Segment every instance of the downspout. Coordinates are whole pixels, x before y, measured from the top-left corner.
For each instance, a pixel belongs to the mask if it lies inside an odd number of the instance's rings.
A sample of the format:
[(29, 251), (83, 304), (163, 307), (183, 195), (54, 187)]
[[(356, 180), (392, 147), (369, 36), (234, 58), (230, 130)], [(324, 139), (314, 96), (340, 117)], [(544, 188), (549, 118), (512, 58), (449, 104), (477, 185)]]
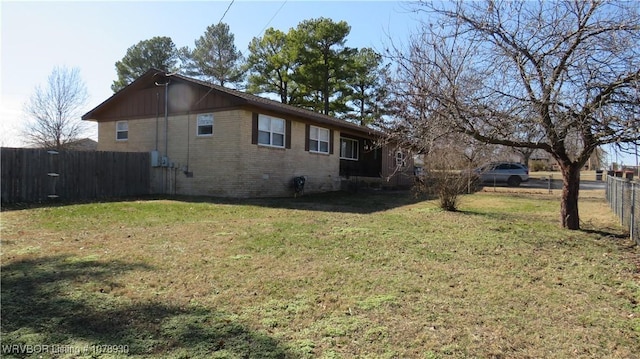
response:
[(156, 101), (157, 105), (156, 114), (155, 135), (155, 145), (154, 150), (157, 151), (158, 149), (158, 145), (159, 127), (158, 129), (159, 123), (159, 115), (160, 111), (159, 104), (159, 92), (157, 92), (156, 95)]
[(164, 84), (165, 90), (164, 108), (165, 114), (165, 155), (168, 160), (168, 89), (169, 81), (168, 81)]
[[(190, 128), (191, 114), (191, 109), (189, 109), (187, 113), (187, 140), (186, 161), (186, 166), (183, 171), (184, 175), (188, 177), (192, 177), (193, 173), (189, 172), (190, 154), (190, 136), (191, 132)], [(197, 120), (197, 114), (196, 116), (196, 122)], [(196, 126), (197, 128), (197, 123)]]
[[(171, 81), (167, 79), (164, 83), (155, 82), (156, 87), (157, 86), (164, 86), (165, 88), (164, 101), (164, 118), (165, 122), (164, 126), (165, 134), (165, 145), (164, 147), (165, 151), (164, 155), (168, 158), (168, 87), (170, 82)], [(157, 96), (158, 98), (158, 93)]]
[[(170, 191), (170, 188), (168, 186), (168, 182), (170, 179), (170, 173), (168, 173), (169, 162), (168, 151), (168, 88), (170, 80), (166, 79), (164, 83), (155, 82), (156, 86), (165, 86), (164, 110), (165, 114), (164, 113), (165, 121), (164, 127), (165, 137), (165, 143), (164, 148), (165, 152), (162, 161), (167, 161), (163, 164), (166, 169), (165, 171), (163, 187), (166, 193)], [(165, 73), (165, 78), (168, 77)]]
[[(168, 89), (169, 81), (168, 81), (164, 83), (165, 91), (164, 107), (165, 115), (165, 147), (166, 169), (165, 174), (168, 174), (170, 180), (169, 163), (168, 148), (168, 93)], [(167, 192), (171, 192), (169, 188), (167, 188)]]

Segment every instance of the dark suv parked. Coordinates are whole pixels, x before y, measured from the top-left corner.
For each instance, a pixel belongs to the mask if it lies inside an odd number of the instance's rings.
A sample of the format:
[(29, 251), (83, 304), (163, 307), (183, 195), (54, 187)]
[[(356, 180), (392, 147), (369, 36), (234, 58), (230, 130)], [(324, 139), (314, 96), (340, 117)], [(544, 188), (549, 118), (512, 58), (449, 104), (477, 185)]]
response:
[(510, 186), (515, 187), (519, 186), (523, 182), (527, 182), (529, 179), (529, 172), (527, 166), (519, 163), (507, 162), (498, 162), (496, 163), (491, 163), (476, 169), (474, 171), (479, 180), (484, 183), (505, 183)]

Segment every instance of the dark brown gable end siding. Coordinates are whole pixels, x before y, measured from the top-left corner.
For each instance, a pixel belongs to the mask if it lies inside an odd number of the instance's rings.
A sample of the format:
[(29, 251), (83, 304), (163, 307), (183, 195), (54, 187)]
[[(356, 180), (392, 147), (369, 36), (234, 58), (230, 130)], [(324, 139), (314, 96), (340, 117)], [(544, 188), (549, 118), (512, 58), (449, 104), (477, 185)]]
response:
[(188, 112), (197, 113), (209, 111), (221, 111), (239, 108), (245, 105), (246, 101), (215, 90), (197, 83), (191, 83), (180, 78), (174, 78), (173, 81), (169, 86), (169, 112), (176, 115), (188, 113)]
[[(132, 88), (123, 90), (125, 93), (120, 92), (82, 117), (85, 120), (94, 119), (99, 122), (108, 121), (129, 120), (142, 118), (165, 117), (165, 87), (155, 86), (152, 82), (151, 86), (136, 86)], [(168, 115), (171, 116), (212, 111), (220, 111), (244, 107), (246, 101), (195, 83), (190, 83), (179, 78), (172, 78), (168, 90)]]

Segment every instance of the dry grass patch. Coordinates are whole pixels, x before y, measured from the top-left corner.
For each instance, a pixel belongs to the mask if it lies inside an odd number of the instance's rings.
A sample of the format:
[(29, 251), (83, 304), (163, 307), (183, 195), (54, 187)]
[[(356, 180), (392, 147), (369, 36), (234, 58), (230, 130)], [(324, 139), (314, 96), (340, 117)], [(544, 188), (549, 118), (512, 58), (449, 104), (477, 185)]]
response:
[(132, 354), (142, 357), (294, 358), (405, 357), (413, 358), (468, 357), (604, 357), (633, 358), (640, 349), (640, 291), (637, 247), (632, 247), (601, 197), (586, 197), (579, 204), (587, 232), (568, 231), (557, 228), (559, 204), (556, 194), (508, 193), (482, 193), (464, 197), (460, 213), (441, 212), (432, 201), (416, 202), (405, 194), (336, 194), (289, 199), (222, 202), (158, 200), (76, 205), (2, 212), (2, 343), (72, 344), (94, 343), (128, 345)]

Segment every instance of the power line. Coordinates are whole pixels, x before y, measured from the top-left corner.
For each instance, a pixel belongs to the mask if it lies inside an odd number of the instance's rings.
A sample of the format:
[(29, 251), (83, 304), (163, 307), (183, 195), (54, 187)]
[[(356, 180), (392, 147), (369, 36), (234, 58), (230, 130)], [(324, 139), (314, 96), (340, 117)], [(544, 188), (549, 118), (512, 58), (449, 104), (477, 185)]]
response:
[(224, 18), (229, 10), (230, 8), (233, 4), (235, 0), (232, 0), (223, 14), (220, 20), (219, 21), (220, 24)]
[(259, 38), (260, 34), (261, 36), (265, 30), (270, 24), (272, 21), (278, 14), (287, 2), (289, 0), (284, 0), (283, 2), (273, 15), (265, 25), (262, 29), (262, 30), (254, 37)]
[(287, 2), (289, 0), (284, 0), (280, 7), (278, 9), (263, 28), (260, 33), (255, 37), (259, 37), (265, 30), (270, 24), (272, 21), (277, 15), (281, 10)]

